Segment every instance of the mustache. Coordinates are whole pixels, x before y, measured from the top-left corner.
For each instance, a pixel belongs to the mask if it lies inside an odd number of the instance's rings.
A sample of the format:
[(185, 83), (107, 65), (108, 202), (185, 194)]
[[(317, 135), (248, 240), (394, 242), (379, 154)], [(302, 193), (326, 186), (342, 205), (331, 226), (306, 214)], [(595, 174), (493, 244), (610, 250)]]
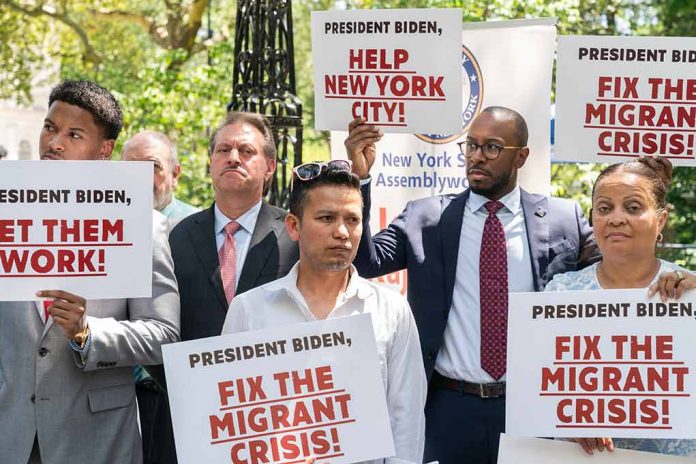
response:
[(62, 155), (54, 151), (50, 150), (47, 150), (42, 153), (41, 154), (40, 158), (42, 159), (49, 158), (47, 157), (62, 159), (63, 157)]
[(221, 174), (223, 174), (230, 171), (238, 172), (239, 173), (246, 177), (247, 176), (247, 172), (243, 169), (241, 169), (238, 167), (227, 167), (222, 170)]
[(467, 173), (469, 173), (473, 170), (476, 170), (485, 173), (485, 174), (490, 176), (491, 174), (489, 171), (477, 165), (472, 165), (474, 166), (469, 166), (467, 169)]

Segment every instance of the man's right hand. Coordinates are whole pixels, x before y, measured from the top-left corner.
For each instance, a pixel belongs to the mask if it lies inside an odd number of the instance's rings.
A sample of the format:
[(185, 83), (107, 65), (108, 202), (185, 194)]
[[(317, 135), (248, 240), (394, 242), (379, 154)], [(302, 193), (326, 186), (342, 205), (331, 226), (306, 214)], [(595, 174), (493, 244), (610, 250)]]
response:
[(375, 161), (376, 155), (376, 144), (381, 138), (383, 134), (381, 130), (372, 125), (365, 124), (365, 120), (361, 118), (357, 118), (349, 124), (349, 134), (344, 143), (346, 148), (349, 159), (352, 161), (353, 171), (360, 179), (365, 179), (369, 176), (369, 172)]

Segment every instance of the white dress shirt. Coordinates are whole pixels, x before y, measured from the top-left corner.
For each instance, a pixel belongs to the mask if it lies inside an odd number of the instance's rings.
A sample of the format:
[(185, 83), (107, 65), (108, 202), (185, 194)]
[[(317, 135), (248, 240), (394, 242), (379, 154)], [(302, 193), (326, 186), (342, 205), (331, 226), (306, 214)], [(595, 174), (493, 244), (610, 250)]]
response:
[[(424, 449), (424, 432), (425, 422), (424, 411), (427, 389), (417, 328), (406, 299), (397, 292), (361, 278), (351, 265), (351, 277), (345, 292), (339, 296), (335, 306), (327, 318), (335, 318), (367, 313), (371, 313), (377, 345), (378, 354), (396, 452), (396, 458), (414, 463), (421, 463)], [(248, 291), (233, 298), (221, 333), (225, 334), (316, 320), (296, 284), (299, 266), (298, 262), (285, 277)]]
[[(449, 378), (477, 383), (485, 383), (497, 381), (480, 367), (480, 306), (479, 265), (480, 251), (484, 226), (488, 213), (483, 205), (490, 200), (471, 191), (465, 207), (460, 235), (458, 255), (452, 302), (444, 335), (444, 341), (436, 360), (436, 371)], [(503, 226), (506, 238), (509, 292), (523, 292), (534, 291), (530, 251), (522, 207), (519, 187), (499, 200), (504, 206), (496, 214)]]
[[(241, 226), (233, 236), (236, 242), (236, 261), (235, 286), (238, 284), (245, 259), (248, 252), (251, 239), (258, 217), (262, 203), (261, 199), (258, 203), (248, 210), (235, 221)], [(222, 213), (217, 204), (214, 207), (215, 220), (216, 242), (218, 252), (224, 243), (225, 237), (225, 227), (232, 219), (228, 218)]]

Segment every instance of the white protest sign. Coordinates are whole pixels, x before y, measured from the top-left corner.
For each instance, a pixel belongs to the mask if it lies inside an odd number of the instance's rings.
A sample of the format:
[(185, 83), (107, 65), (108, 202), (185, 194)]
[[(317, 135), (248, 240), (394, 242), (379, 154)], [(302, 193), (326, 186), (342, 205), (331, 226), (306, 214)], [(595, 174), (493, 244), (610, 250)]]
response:
[(556, 91), (556, 144), (555, 159), (601, 163), (614, 163), (643, 155), (668, 157), (674, 165), (696, 166), (696, 38), (656, 37), (564, 36), (559, 37)]
[(511, 293), (508, 323), (506, 430), (512, 435), (555, 437), (677, 438), (696, 438), (696, 421), (692, 418), (696, 405), (696, 339), (693, 335), (696, 328), (696, 291), (687, 292), (679, 301), (660, 302), (658, 297), (648, 301), (646, 289), (523, 293)]
[(7, 301), (36, 300), (36, 291), (58, 289), (68, 291), (89, 299), (151, 296), (152, 264), (152, 163), (103, 161), (4, 161), (0, 170), (0, 299)]
[(163, 346), (163, 351), (178, 459), (180, 463), (247, 464), (302, 462), (304, 457), (316, 456), (319, 461), (340, 464), (393, 456), (395, 452), (370, 314), (284, 326)]
[[(408, 201), (430, 196), (463, 192), (467, 187), (465, 160), (456, 143), (462, 140), (472, 120), (485, 107), (498, 105), (512, 108), (522, 114), (528, 124), (530, 154), (523, 168), (517, 172), (520, 186), (531, 192), (548, 194), (550, 186), (550, 95), (556, 34), (555, 21), (549, 19), (464, 23), (459, 53), (455, 59), (461, 76), (462, 86), (462, 99), (460, 103), (457, 130), (446, 134), (443, 126), (428, 134), (386, 134), (377, 145), (377, 156), (371, 171), (371, 196), (372, 206), (370, 227), (373, 234), (386, 227), (404, 208)], [(348, 132), (331, 132), (331, 158), (347, 158), (344, 143)], [(378, 278), (380, 281), (395, 287), (405, 295), (407, 283), (406, 270)], [(342, 127), (347, 128), (349, 120), (345, 119)]]
[(507, 434), (501, 434), (500, 446), (498, 456), (498, 464), (556, 464), (560, 463), (569, 464), (651, 464), (659, 463), (672, 464), (696, 464), (696, 459), (683, 457), (629, 450), (617, 449), (613, 452), (596, 452), (590, 459), (578, 444), (565, 441), (551, 440), (538, 438), (518, 437)]
[(461, 56), (461, 9), (421, 9), (355, 10), (313, 12), (311, 18), (315, 100), (315, 129), (342, 130), (354, 118), (360, 117), (388, 132), (410, 133), (432, 131), (459, 131), (461, 92), (461, 74), (459, 60)]

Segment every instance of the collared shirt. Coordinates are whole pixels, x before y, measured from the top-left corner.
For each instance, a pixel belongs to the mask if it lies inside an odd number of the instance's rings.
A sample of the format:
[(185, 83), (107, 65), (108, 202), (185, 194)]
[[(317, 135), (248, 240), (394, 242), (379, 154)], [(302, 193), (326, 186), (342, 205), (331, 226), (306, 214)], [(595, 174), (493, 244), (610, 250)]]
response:
[(166, 207), (161, 210), (161, 213), (167, 217), (171, 221), (178, 221), (196, 212), (200, 211), (200, 209), (195, 207), (194, 206), (179, 200), (176, 197), (172, 196), (172, 200)]
[[(415, 463), (421, 463), (424, 449), (424, 432), (425, 418), (423, 412), (427, 389), (417, 328), (406, 299), (396, 292), (361, 278), (351, 265), (351, 277), (345, 292), (338, 297), (336, 305), (327, 318), (334, 318), (367, 313), (371, 313), (377, 345), (379, 362), (384, 385), (397, 458)], [(222, 334), (232, 333), (316, 320), (297, 285), (299, 263), (297, 263), (285, 277), (248, 291), (234, 298), (228, 311)]]
[[(236, 243), (236, 271), (235, 275), (236, 279), (235, 284), (238, 284), (241, 273), (249, 247), (254, 229), (261, 209), (262, 199), (259, 202), (235, 220), (241, 226), (234, 235)], [(224, 228), (231, 220), (222, 213), (217, 204), (214, 207), (215, 220), (216, 242), (218, 252), (224, 243), (225, 237)]]
[[(480, 306), (479, 261), (483, 230), (488, 213), (483, 205), (490, 200), (471, 191), (465, 207), (460, 237), (452, 305), (444, 334), (444, 342), (436, 360), (436, 370), (446, 377), (478, 383), (485, 383), (497, 381), (480, 367)], [(530, 250), (521, 202), (520, 188), (516, 188), (499, 200), (505, 206), (496, 213), (505, 230), (508, 267), (508, 283), (510, 292), (534, 291)]]

